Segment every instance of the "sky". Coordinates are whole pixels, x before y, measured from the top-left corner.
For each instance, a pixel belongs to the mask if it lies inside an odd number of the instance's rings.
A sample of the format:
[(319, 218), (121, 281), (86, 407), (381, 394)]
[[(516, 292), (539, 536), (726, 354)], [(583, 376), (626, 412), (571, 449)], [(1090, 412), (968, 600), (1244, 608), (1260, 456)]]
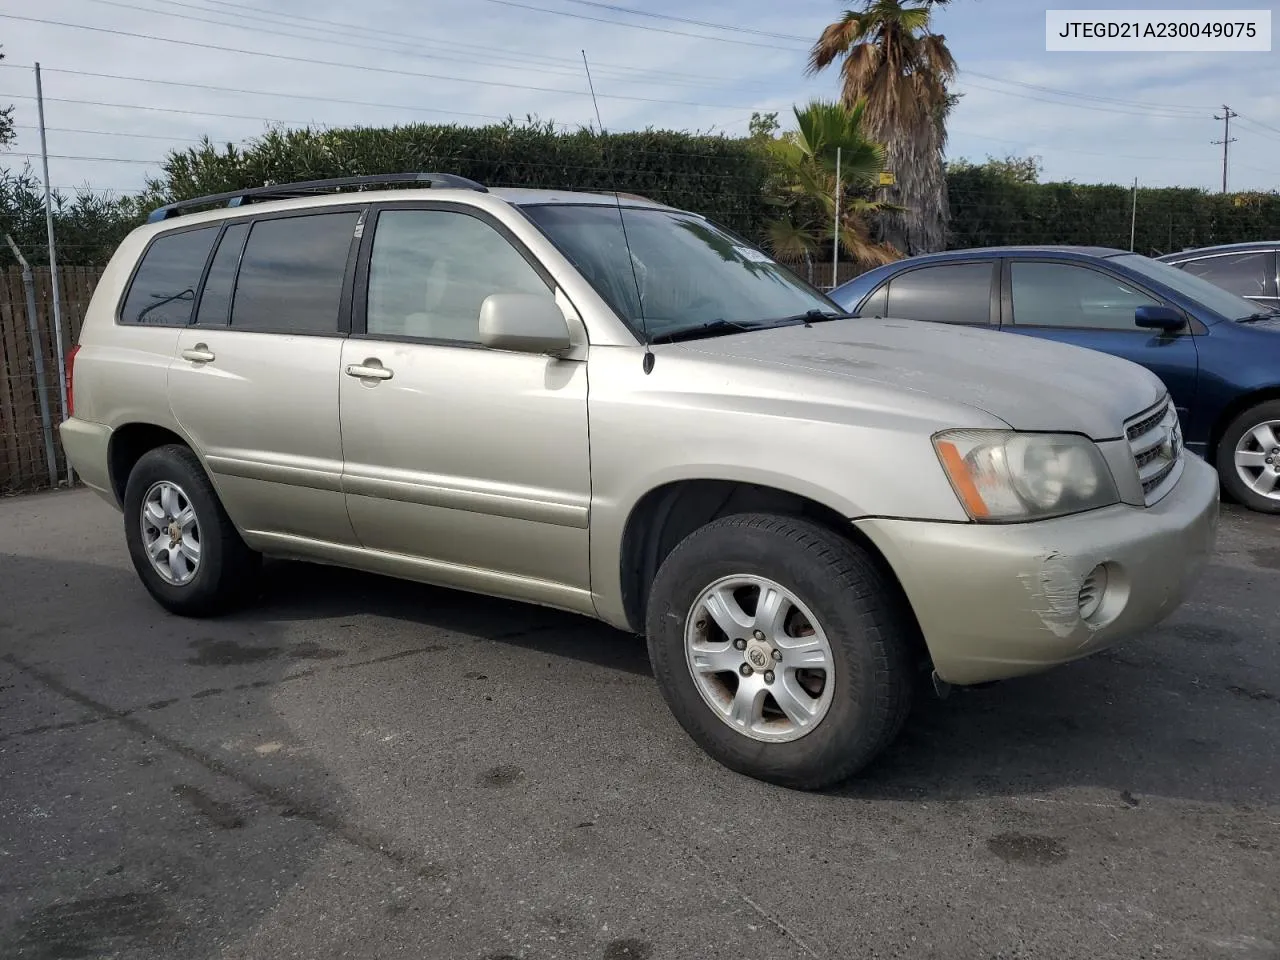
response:
[[(0, 104), (14, 103), (19, 141), (0, 165), (20, 168), (27, 152), (39, 172), (33, 62), (42, 63), (51, 178), (56, 187), (134, 192), (171, 148), (185, 148), (206, 134), (217, 141), (243, 142), (274, 124), (334, 126), (429, 122), (479, 124), (532, 114), (576, 129), (597, 119), (581, 62), (586, 50), (605, 129), (662, 128), (744, 135), (752, 112), (776, 112), (791, 127), (793, 104), (839, 95), (837, 72), (805, 76), (806, 53), (813, 39), (850, 4), (823, 0), (365, 0), (357, 4), (310, 0), (0, 0)], [(1280, 189), (1280, 52), (1123, 54), (1045, 52), (1046, 8), (1169, 8), (1175, 1), (955, 0), (934, 15), (934, 31), (944, 35), (960, 67), (953, 89), (963, 95), (949, 125), (948, 159), (1023, 156), (1041, 157), (1045, 179), (1221, 189), (1222, 105), (1234, 110), (1229, 178), (1230, 189)], [(1226, 6), (1222, 0), (1179, 5), (1202, 9)], [(1232, 7), (1262, 7), (1243, 0)]]

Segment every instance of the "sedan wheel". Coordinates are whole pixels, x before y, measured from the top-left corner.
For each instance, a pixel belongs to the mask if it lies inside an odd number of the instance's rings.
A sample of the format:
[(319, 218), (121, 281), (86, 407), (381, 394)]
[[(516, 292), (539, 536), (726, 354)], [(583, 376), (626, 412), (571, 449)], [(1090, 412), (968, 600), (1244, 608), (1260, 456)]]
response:
[(1217, 445), (1216, 463), (1222, 487), (1233, 499), (1258, 512), (1280, 514), (1280, 400), (1270, 400), (1240, 413), (1225, 429)]

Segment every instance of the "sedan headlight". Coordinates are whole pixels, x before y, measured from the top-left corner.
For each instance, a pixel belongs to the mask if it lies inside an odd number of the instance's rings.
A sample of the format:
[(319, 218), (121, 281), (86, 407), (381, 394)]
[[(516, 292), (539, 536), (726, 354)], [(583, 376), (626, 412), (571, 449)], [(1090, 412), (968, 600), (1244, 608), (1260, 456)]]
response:
[(956, 493), (972, 520), (983, 522), (1010, 522), (1049, 518), (1119, 503), (1119, 494), (1109, 468), (1096, 444), (1084, 437), (1070, 434), (1039, 434), (992, 430), (954, 430), (934, 435), (935, 450)]

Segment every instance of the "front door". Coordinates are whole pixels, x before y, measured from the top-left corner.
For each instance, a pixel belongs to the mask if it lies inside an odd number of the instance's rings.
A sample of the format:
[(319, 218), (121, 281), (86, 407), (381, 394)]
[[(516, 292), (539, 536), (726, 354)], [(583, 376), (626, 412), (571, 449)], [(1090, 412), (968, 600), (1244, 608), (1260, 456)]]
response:
[(1015, 258), (1006, 262), (1003, 304), (1003, 330), (1072, 344), (1122, 357), (1148, 368), (1166, 384), (1186, 430), (1197, 391), (1198, 355), (1194, 336), (1188, 328), (1173, 334), (1135, 326), (1135, 310), (1143, 305), (1161, 305), (1161, 301), (1130, 283), (1093, 266), (1074, 262)]
[(350, 517), (361, 545), (380, 554), (382, 569), (449, 585), (590, 611), (587, 524), (590, 492), (586, 361), (493, 350), (480, 346), (478, 323), (482, 300), (495, 293), (548, 293), (551, 282), (498, 222), (476, 212), (443, 204), (429, 207), (389, 207), (378, 213), (365, 242), (353, 316), (353, 336), (343, 347), (340, 399), (344, 457), (343, 483)]
[(340, 331), (341, 298), (360, 211), (346, 210), (230, 223), (224, 231), (209, 268), (193, 325), (180, 332), (176, 355), (169, 369), (169, 399), (175, 418), (200, 451), (229, 515), (250, 541), (263, 546), (262, 536), (277, 538), (268, 545), (287, 550), (292, 540), (305, 551), (311, 541), (349, 545), (355, 543), (341, 487), (342, 454), (338, 406), (343, 337)]

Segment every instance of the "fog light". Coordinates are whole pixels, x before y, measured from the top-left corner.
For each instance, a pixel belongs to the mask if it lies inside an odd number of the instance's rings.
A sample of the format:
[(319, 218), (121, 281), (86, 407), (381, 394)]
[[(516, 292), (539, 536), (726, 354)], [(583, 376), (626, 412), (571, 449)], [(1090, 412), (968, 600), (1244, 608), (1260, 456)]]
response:
[(1081, 618), (1087, 621), (1093, 618), (1099, 611), (1104, 600), (1108, 583), (1108, 575), (1105, 565), (1097, 565), (1086, 577), (1080, 589), (1078, 596), (1078, 605)]

